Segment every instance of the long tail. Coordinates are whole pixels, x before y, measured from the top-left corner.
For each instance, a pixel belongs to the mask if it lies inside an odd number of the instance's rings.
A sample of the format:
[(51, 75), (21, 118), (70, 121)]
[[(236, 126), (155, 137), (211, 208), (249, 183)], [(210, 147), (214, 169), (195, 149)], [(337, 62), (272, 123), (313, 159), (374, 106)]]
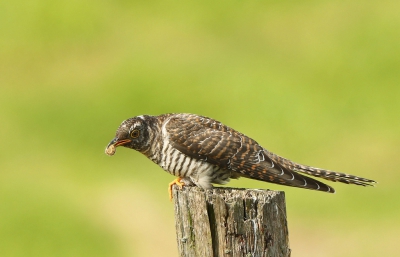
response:
[(347, 184), (353, 184), (363, 186), (373, 186), (377, 182), (373, 180), (352, 175), (344, 173), (337, 172), (313, 167), (294, 163), (295, 164), (294, 169), (296, 171), (317, 177), (319, 177), (330, 181), (346, 183)]
[(286, 159), (268, 151), (266, 151), (267, 155), (274, 161), (281, 165), (287, 169), (316, 177), (325, 179), (330, 181), (346, 183), (347, 184), (353, 184), (363, 186), (373, 186), (377, 182), (373, 180), (352, 175), (324, 169), (299, 164)]

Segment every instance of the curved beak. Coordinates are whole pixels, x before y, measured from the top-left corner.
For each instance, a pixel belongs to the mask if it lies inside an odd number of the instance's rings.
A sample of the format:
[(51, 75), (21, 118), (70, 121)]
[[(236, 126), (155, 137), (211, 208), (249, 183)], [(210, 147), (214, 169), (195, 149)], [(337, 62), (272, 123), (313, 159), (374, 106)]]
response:
[(113, 139), (107, 146), (107, 148), (111, 146), (112, 145), (114, 145), (114, 147), (120, 146), (128, 143), (132, 141), (129, 139), (119, 140), (117, 137)]
[(114, 149), (119, 146), (124, 145), (131, 142), (131, 141), (132, 140), (128, 139), (119, 140), (117, 137), (112, 140), (111, 141), (107, 146), (105, 152), (108, 155), (114, 155), (116, 150)]

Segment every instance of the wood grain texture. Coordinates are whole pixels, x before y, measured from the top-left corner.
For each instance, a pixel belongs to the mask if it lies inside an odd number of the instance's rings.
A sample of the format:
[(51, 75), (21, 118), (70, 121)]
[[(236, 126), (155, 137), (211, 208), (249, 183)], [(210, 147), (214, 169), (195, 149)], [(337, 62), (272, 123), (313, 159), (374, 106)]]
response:
[(269, 257), (286, 257), (290, 256), (284, 192), (275, 191), (225, 188), (216, 188), (206, 191), (197, 187), (185, 187), (181, 190), (174, 187), (173, 192), (175, 208), (176, 228), (179, 256), (220, 257), (218, 256), (235, 257), (262, 256)]

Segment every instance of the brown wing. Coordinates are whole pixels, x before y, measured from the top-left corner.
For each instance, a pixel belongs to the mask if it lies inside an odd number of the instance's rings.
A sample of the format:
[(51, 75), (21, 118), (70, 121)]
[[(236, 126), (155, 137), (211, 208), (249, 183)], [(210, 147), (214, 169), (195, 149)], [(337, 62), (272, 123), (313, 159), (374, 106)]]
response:
[(268, 155), (269, 152), (263, 148), (254, 140), (230, 128), (215, 120), (200, 116), (188, 114), (180, 114), (171, 117), (166, 126), (170, 142), (177, 150), (189, 156), (197, 159), (201, 159), (210, 163), (215, 164), (224, 169), (230, 170), (240, 174), (242, 176), (263, 181), (290, 186), (305, 188), (329, 192), (334, 192), (334, 189), (319, 181), (297, 173), (293, 171), (288, 167), (270, 159)]

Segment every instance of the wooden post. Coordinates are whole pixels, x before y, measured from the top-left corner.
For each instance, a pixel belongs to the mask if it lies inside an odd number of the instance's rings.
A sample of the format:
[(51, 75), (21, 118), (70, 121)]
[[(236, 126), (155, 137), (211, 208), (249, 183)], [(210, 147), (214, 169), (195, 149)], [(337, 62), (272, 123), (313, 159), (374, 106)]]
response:
[(289, 257), (291, 252), (289, 245), (284, 192), (265, 190), (258, 190), (226, 188), (215, 188), (211, 190), (203, 190), (197, 187), (184, 187), (180, 189), (174, 186), (173, 191), (175, 210), (176, 227), (178, 250), (181, 257), (219, 257), (223, 256), (230, 257)]

